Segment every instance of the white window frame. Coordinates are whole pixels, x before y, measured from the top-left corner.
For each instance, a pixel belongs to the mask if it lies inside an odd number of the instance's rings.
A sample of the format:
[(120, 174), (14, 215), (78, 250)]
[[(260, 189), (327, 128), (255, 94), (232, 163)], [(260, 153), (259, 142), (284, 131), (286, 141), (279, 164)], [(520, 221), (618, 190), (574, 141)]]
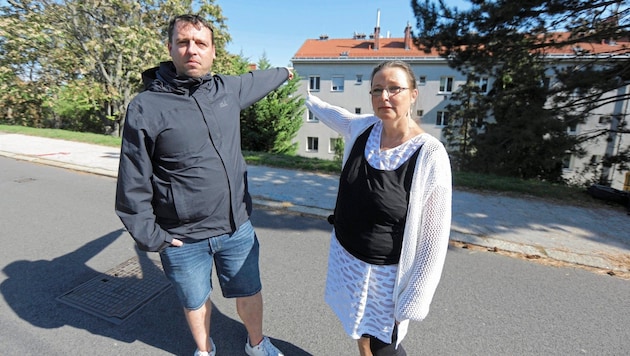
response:
[(450, 113), (447, 111), (437, 111), (436, 123), (436, 127), (437, 126), (443, 127), (448, 125), (448, 121), (450, 120)]
[(440, 79), (439, 93), (452, 93), (453, 91), (454, 81), (454, 77), (450, 76), (441, 76)]
[(363, 75), (361, 74), (357, 74), (356, 76), (356, 80), (355, 84), (357, 85), (361, 85), (363, 81)]
[(572, 170), (573, 162), (573, 155), (568, 154), (564, 156), (562, 160), (563, 170)]
[(307, 139), (306, 148), (306, 152), (318, 152), (318, 137), (308, 136)]
[(338, 140), (342, 140), (342, 138), (340, 137), (333, 137), (329, 138), (329, 144), (328, 153), (335, 153), (334, 149), (335, 145), (335, 141)]
[(418, 77), (418, 86), (425, 86), (426, 84), (427, 79), (426, 75), (422, 75)]
[(307, 117), (306, 121), (309, 122), (317, 122), (319, 121), (317, 117), (316, 117), (312, 111), (308, 110), (307, 111)]
[(343, 92), (344, 90), (344, 77), (342, 76), (332, 76), (331, 79), (331, 91), (336, 92)]
[(309, 90), (312, 91), (320, 91), (320, 82), (321, 84), (320, 76), (309, 76)]

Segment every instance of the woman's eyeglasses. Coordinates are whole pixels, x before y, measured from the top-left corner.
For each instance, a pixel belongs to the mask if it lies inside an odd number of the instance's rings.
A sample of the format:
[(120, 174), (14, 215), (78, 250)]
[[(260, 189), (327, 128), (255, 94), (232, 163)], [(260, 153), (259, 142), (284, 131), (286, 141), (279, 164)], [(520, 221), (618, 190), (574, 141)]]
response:
[(409, 88), (397, 86), (389, 86), (391, 87), (381, 88), (375, 88), (370, 91), (371, 96), (375, 97), (379, 97), (384, 93), (382, 92), (387, 92), (389, 96), (393, 96)]

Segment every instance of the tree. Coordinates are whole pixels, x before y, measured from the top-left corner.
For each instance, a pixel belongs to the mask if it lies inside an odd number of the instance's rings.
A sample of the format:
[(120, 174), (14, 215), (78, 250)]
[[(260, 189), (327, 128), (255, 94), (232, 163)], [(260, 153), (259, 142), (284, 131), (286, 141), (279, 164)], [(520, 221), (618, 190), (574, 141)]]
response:
[(46, 72), (41, 70), (47, 63), (47, 59), (39, 56), (39, 52), (48, 53), (51, 49), (50, 43), (46, 39), (47, 35), (51, 30), (38, 8), (29, 2), (24, 4), (8, 1), (11, 7), (1, 7), (3, 13), (11, 10), (10, 16), (0, 16), (0, 113), (7, 123), (31, 126), (42, 126), (49, 112), (44, 104), (46, 97), (46, 89), (52, 82)]
[(89, 99), (98, 103), (98, 110), (83, 118), (91, 122), (96, 115), (103, 125), (108, 125), (114, 134), (120, 134), (127, 105), (132, 98), (142, 87), (141, 72), (169, 58), (166, 48), (166, 26), (173, 15), (194, 11), (208, 19), (214, 24), (215, 42), (218, 54), (213, 70), (233, 74), (243, 68), (234, 68), (235, 56), (226, 53), (225, 45), (230, 39), (220, 8), (213, 0), (196, 1), (172, 0), (143, 1), (121, 0), (8, 0), (9, 6), (0, 7), (0, 63), (2, 67), (3, 89), (10, 89), (0, 99), (0, 112), (16, 121), (16, 109), (9, 114), (12, 95), (21, 84), (29, 88), (28, 97), (23, 102), (36, 102), (32, 106), (41, 108), (35, 117), (42, 117), (34, 126), (54, 126), (65, 127), (65, 121), (76, 122), (76, 116), (67, 120), (63, 113), (73, 112), (67, 108), (54, 108), (60, 102), (67, 106), (74, 101), (68, 95), (75, 93), (77, 103), (85, 103), (80, 91), (70, 90), (72, 83), (82, 83), (93, 87), (90, 93), (98, 96)]
[[(630, 61), (620, 59), (630, 51), (626, 45), (612, 46), (607, 53), (595, 53), (595, 44), (623, 39), (627, 42), (629, 25), (629, 9), (618, 0), (536, 0), (524, 2), (508, 1), (471, 1), (471, 9), (464, 11), (449, 7), (441, 0), (437, 2), (412, 0), (411, 4), (417, 19), (418, 33), (414, 38), (416, 45), (427, 50), (435, 49), (455, 68), (470, 76), (488, 75), (496, 80), (488, 95), (471, 95), (455, 109), (459, 114), (473, 117), (479, 113), (466, 114), (476, 105), (487, 111), (480, 132), (471, 140), (476, 150), (467, 151), (468, 159), (476, 161), (473, 166), (481, 170), (527, 178), (536, 177), (556, 181), (561, 180), (561, 163), (567, 154), (583, 152), (580, 143), (598, 136), (610, 134), (610, 129), (584, 137), (567, 137), (566, 129), (582, 122), (598, 108), (616, 101), (620, 102), (630, 100), (630, 92), (612, 96), (607, 95), (630, 83)], [(574, 48), (574, 55), (569, 62), (565, 60), (552, 60), (554, 51)], [(620, 124), (615, 126), (616, 134), (628, 133), (625, 124), (627, 118), (619, 116)], [(608, 160), (627, 162), (630, 158), (623, 150), (617, 156)], [(550, 75), (556, 81), (548, 85)]]
[[(245, 110), (241, 114), (242, 147), (246, 150), (294, 155), (297, 150), (297, 144), (292, 142), (303, 122), (302, 117), (304, 110), (304, 99), (293, 95), (298, 89), (300, 78), (296, 75), (288, 83), (271, 92), (264, 98)], [(264, 53), (258, 64), (259, 69), (270, 69), (270, 64)]]
[(476, 144), (476, 138), (483, 126), (483, 119), (487, 114), (488, 110), (487, 103), (482, 97), (487, 90), (487, 83), (480, 85), (483, 77), (477, 77), (473, 73), (469, 73), (466, 83), (451, 95), (451, 101), (460, 104), (450, 104), (446, 106), (447, 112), (451, 113), (443, 130), (443, 134), (450, 150), (453, 168), (456, 170), (470, 170), (476, 165), (472, 163), (472, 158), (477, 151)]

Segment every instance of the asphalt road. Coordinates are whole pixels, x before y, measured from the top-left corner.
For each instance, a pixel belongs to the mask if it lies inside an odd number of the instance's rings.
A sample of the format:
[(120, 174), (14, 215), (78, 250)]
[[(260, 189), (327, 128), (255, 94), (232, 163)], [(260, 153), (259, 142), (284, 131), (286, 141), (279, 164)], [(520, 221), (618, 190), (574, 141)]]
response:
[[(113, 211), (115, 179), (0, 158), (0, 300), (0, 355), (61, 355), (89, 353), (95, 355), (192, 355), (194, 346), (172, 288), (157, 296), (120, 324), (115, 324), (58, 301), (60, 295), (135, 256), (149, 262), (158, 256), (138, 252)], [(486, 252), (453, 247), (449, 250), (443, 277), (427, 319), (421, 323), (412, 323), (404, 344), (410, 355), (630, 355), (629, 303), (630, 281), (568, 267), (557, 268)], [(331, 227), (322, 219), (310, 218), (258, 208), (252, 218), (261, 242), (261, 262), (265, 308), (265, 331), (287, 355), (357, 355), (355, 342), (347, 338), (323, 301), (328, 242)], [(224, 299), (217, 288), (213, 296), (214, 303), (212, 334), (220, 355), (243, 355), (245, 331), (236, 314), (233, 301)]]

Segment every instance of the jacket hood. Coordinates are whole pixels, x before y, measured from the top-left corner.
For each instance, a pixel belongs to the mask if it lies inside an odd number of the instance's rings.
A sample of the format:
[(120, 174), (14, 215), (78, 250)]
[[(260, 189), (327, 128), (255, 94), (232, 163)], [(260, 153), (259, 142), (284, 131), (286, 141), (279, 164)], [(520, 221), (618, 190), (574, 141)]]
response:
[(178, 94), (185, 94), (194, 89), (203, 83), (212, 80), (212, 74), (207, 74), (201, 77), (196, 78), (184, 76), (177, 76), (175, 67), (172, 61), (168, 61), (166, 62), (161, 62), (159, 66), (147, 70), (142, 73), (142, 79), (145, 90), (157, 92), (170, 92)]

